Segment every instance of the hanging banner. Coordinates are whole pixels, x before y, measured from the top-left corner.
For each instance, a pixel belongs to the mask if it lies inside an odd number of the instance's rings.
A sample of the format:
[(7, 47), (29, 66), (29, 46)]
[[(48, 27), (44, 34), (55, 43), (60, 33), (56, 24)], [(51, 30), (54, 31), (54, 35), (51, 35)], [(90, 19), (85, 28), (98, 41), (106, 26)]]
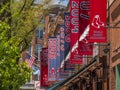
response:
[(70, 13), (69, 12), (65, 12), (64, 14), (64, 18), (65, 32), (65, 46), (64, 44), (65, 50), (65, 58), (69, 52), (70, 48)]
[(71, 37), (70, 35), (71, 39), (71, 42), (70, 47), (72, 48), (78, 39), (79, 35), (79, 0), (70, 0), (70, 7), (71, 5), (70, 10), (70, 23), (71, 33)]
[(56, 65), (56, 59), (57, 55), (56, 57), (57, 50), (57, 46), (56, 48), (57, 44), (56, 46), (57, 42), (57, 41), (56, 37), (50, 37), (48, 40), (48, 81), (56, 81), (56, 70), (57, 72)]
[(56, 68), (57, 70), (56, 75), (56, 79), (59, 80), (60, 76), (60, 64), (61, 66), (60, 61), (60, 34), (58, 34), (56, 35), (57, 41), (57, 51), (56, 64)]
[(41, 54), (40, 55), (41, 59), (41, 63), (40, 64), (41, 69), (40, 72), (41, 70), (40, 81), (41, 87), (47, 87), (48, 85), (48, 49), (47, 48), (43, 48)]
[[(107, 6), (106, 8), (107, 2), (107, 0), (96, 0), (98, 1), (94, 0), (90, 0), (90, 7), (91, 5), (90, 10), (90, 30), (89, 34), (90, 32), (89, 38), (89, 42), (106, 42), (107, 40), (106, 27), (105, 29), (106, 18), (107, 14), (106, 16), (107, 10), (106, 12)], [(96, 4), (97, 1), (98, 4)]]
[(65, 54), (65, 45), (64, 47), (65, 43), (65, 26), (64, 25), (60, 25), (60, 61), (61, 59), (60, 63), (63, 62), (64, 62)]
[(79, 36), (80, 34), (78, 46), (79, 48), (79, 54), (82, 55), (92, 55), (93, 49), (93, 44), (88, 42), (88, 37), (89, 31), (87, 29), (88, 26), (90, 22), (89, 23), (90, 17), (89, 19), (90, 14), (89, 16), (90, 10), (90, 0), (79, 0), (80, 2), (80, 7), (79, 11), (80, 13), (80, 18), (79, 16), (80, 19), (79, 25), (80, 24)]
[(69, 60), (71, 64), (81, 64), (82, 63), (82, 59), (80, 59), (80, 56), (78, 52), (78, 47), (79, 33), (79, 4), (80, 6), (79, 0), (70, 0), (70, 7), (71, 5), (70, 10), (70, 29), (71, 29), (70, 33), (71, 31), (70, 36), (71, 41), (70, 46), (70, 59)]
[[(64, 18), (65, 22), (64, 20), (65, 30), (65, 58), (66, 58), (70, 50), (70, 12), (65, 12), (64, 14)], [(74, 64), (70, 64), (69, 59), (64, 62), (65, 66), (64, 64), (64, 70), (73, 70), (74, 68)]]
[(88, 43), (90, 42), (86, 43), (84, 41), (80, 41), (79, 44), (78, 48), (79, 46), (79, 54), (82, 55), (92, 55), (93, 53), (93, 43)]

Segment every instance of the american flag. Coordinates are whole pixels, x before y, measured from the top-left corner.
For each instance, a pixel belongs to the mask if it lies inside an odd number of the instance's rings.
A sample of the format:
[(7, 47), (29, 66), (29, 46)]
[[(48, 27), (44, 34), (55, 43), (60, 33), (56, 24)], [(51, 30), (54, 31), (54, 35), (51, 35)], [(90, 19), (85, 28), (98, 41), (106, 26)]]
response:
[(32, 56), (27, 53), (26, 56), (26, 60), (24, 60), (28, 63), (28, 67), (30, 67), (31, 69), (33, 62), (34, 64), (35, 57)]

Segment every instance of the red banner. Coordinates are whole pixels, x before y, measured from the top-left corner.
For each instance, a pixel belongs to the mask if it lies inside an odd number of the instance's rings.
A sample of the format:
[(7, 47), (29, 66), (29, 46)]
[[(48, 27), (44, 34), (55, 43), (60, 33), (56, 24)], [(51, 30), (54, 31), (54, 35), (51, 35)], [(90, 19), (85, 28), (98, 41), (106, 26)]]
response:
[(48, 49), (47, 48), (43, 48), (40, 56), (41, 56), (41, 64), (40, 62), (41, 69), (40, 82), (42, 87), (47, 87), (48, 85)]
[(90, 0), (80, 0), (80, 10), (79, 8), (80, 12), (80, 23), (79, 21), (80, 25), (79, 35), (80, 33), (79, 43), (78, 48), (79, 46), (79, 54), (82, 55), (92, 55), (93, 51), (93, 44), (88, 42), (88, 38), (89, 30), (87, 30), (88, 26), (90, 22), (89, 21), (90, 17), (89, 19), (90, 14), (89, 16), (90, 12)]
[(79, 5), (79, 0), (70, 0), (70, 7), (71, 5), (70, 10), (70, 19), (71, 17), (70, 22), (70, 26), (71, 30), (70, 37), (71, 41), (70, 46), (70, 63), (73, 64), (81, 64), (82, 61), (80, 60), (80, 56), (78, 52), (78, 46), (77, 48), (79, 37), (79, 7), (80, 3)]
[(90, 7), (91, 5), (90, 10), (90, 32), (88, 33), (90, 33), (89, 37), (89, 41), (92, 42), (106, 42), (107, 41), (106, 32), (105, 24), (106, 22), (106, 15), (107, 17), (106, 13), (107, 11), (106, 10), (107, 6), (106, 8), (107, 2), (107, 0), (90, 0)]

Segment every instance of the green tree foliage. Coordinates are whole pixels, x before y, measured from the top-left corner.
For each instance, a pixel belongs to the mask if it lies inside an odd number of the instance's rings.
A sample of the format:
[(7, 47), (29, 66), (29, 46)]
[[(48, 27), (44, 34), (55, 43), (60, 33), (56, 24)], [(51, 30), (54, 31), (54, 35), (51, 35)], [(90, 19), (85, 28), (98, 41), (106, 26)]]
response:
[(30, 43), (33, 33), (36, 28), (36, 26), (42, 26), (43, 24), (42, 25), (41, 21), (43, 18), (46, 11), (45, 11), (43, 7), (46, 3), (47, 5), (49, 1), (43, 3), (39, 5), (34, 5), (33, 1), (31, 0), (22, 0), (18, 1), (14, 0), (16, 1), (12, 2), (11, 7), (12, 20), (11, 29), (15, 31), (12, 34), (13, 37), (14, 35), (14, 38), (19, 40), (20, 44), (19, 42), (20, 50), (22, 51), (28, 47)]
[[(24, 51), (29, 45), (30, 44), (33, 33), (33, 32), (38, 25), (40, 26), (42, 25), (40, 22), (44, 15), (44, 8), (43, 10), (44, 3), (43, 3), (40, 5), (35, 6), (33, 3), (34, 0), (1, 0), (0, 3), (0, 90), (18, 90), (20, 86), (24, 84), (29, 79), (31, 74), (31, 70), (27, 67), (26, 63), (23, 62), (19, 63), (20, 56), (22, 51)], [(48, 4), (48, 2), (45, 2), (45, 4)]]
[(6, 36), (8, 32), (10, 29), (9, 25), (6, 23), (2, 21), (0, 21), (0, 90), (18, 90), (18, 88), (28, 80), (30, 76), (31, 72), (30, 70), (24, 62), (23, 63), (19, 63), (18, 65), (18, 61), (20, 57), (20, 52), (18, 47), (18, 43), (17, 39), (16, 42), (13, 42), (12, 38), (10, 39), (9, 40), (7, 36)]

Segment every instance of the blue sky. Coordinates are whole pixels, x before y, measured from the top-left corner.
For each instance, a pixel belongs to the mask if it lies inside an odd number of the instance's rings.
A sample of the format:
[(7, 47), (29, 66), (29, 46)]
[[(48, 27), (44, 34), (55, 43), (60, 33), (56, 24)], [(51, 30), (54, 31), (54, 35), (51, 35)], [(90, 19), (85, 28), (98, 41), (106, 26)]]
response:
[[(52, 0), (52, 4), (59, 4), (60, 1), (62, 2), (60, 4), (66, 6), (68, 5), (66, 4), (70, 1), (69, 0)], [(38, 3), (42, 1), (43, 0), (36, 0), (35, 3)]]
[(69, 1), (69, 0), (53, 0), (54, 5), (55, 4), (59, 4), (60, 1), (62, 2), (60, 4), (66, 6)]

